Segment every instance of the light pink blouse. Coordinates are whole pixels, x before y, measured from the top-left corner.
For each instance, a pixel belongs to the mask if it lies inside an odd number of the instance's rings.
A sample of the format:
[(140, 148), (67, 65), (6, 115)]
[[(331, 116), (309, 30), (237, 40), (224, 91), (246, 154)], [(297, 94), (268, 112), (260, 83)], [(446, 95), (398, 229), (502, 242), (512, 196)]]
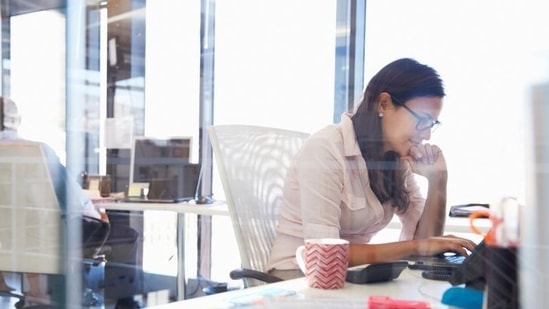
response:
[[(357, 142), (350, 114), (343, 114), (340, 123), (330, 125), (311, 136), (305, 143), (296, 156), (286, 178), (284, 190), (284, 202), (280, 211), (276, 238), (266, 270), (298, 269), (295, 257), (295, 250), (308, 238), (321, 238), (325, 237), (346, 239), (353, 243), (368, 243), (374, 235), (388, 225), (395, 213), (394, 208), (387, 203), (381, 204), (369, 186), (368, 171)], [(410, 194), (410, 204), (405, 214), (397, 213), (402, 223), (401, 240), (412, 239), (424, 206), (425, 201), (413, 176), (412, 171), (408, 170), (406, 184)]]

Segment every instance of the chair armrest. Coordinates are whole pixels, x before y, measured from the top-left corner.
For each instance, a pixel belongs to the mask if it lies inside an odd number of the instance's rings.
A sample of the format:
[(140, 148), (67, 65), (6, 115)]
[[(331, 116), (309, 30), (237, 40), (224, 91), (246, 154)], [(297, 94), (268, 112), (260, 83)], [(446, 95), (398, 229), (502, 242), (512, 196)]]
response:
[(234, 280), (250, 278), (259, 280), (263, 282), (270, 283), (278, 282), (283, 281), (282, 279), (264, 272), (262, 272), (250, 269), (244, 268), (241, 268), (233, 270), (230, 273), (230, 278)]
[(82, 218), (82, 243), (83, 249), (93, 249), (94, 252), (91, 257), (94, 258), (99, 258), (102, 254), (106, 248), (106, 243), (110, 233), (110, 223), (93, 217), (85, 216), (85, 214)]

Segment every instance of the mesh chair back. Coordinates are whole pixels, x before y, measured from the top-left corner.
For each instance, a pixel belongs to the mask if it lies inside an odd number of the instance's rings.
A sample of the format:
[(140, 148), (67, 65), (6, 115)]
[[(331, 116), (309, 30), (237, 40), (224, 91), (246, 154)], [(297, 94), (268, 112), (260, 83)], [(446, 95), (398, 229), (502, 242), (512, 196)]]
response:
[(0, 145), (0, 271), (58, 274), (63, 272), (65, 243), (62, 236), (65, 232), (58, 203), (53, 186), (40, 144), (32, 142), (8, 141), (3, 141)]
[(294, 156), (309, 134), (300, 132), (266, 127), (242, 125), (220, 125), (207, 128), (222, 183), (241, 257), (242, 267), (260, 271), (264, 271), (274, 240), (278, 211), (282, 203), (282, 193), (286, 172)]

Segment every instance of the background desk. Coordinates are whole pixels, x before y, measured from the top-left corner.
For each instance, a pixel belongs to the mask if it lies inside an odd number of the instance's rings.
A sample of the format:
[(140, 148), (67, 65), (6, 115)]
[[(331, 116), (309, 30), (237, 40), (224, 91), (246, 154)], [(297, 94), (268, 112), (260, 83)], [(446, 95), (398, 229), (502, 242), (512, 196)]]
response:
[[(468, 218), (454, 217), (446, 217), (444, 235), (453, 235), (466, 238), (478, 243), (483, 239), (482, 235), (475, 234), (471, 231), (469, 222), (470, 222)], [(400, 235), (401, 224), (397, 216), (395, 216), (386, 228), (378, 233), (372, 240), (371, 243), (384, 243), (398, 240)], [(475, 224), (479, 229), (479, 230), (485, 233), (490, 228), (491, 224), (489, 219), (476, 219)]]
[(140, 211), (152, 210), (171, 211), (182, 214), (189, 213), (200, 215), (205, 215), (212, 216), (216, 215), (229, 216), (228, 208), (225, 202), (221, 201), (216, 201), (212, 204), (208, 204), (200, 205), (188, 202), (176, 203), (132, 203), (120, 202), (98, 203), (96, 205), (101, 208), (113, 210)]
[[(396, 299), (409, 300), (419, 300), (429, 302), (433, 308), (448, 308), (441, 303), (443, 293), (452, 286), (447, 282), (424, 279), (420, 276), (422, 271), (405, 269), (397, 279), (389, 282), (362, 285), (346, 283), (344, 289), (334, 290), (323, 290), (307, 287), (306, 279), (302, 278), (285, 281), (242, 290), (233, 291), (181, 301), (154, 307), (158, 309), (193, 308), (231, 308), (231, 301), (239, 297), (251, 295), (257, 295), (270, 289), (280, 289), (294, 291), (295, 295), (282, 297), (276, 304), (276, 308), (332, 308), (336, 309), (351, 308), (366, 308), (368, 296), (389, 296)], [(272, 308), (266, 305), (257, 305), (250, 308)]]
[(118, 202), (96, 203), (96, 206), (109, 210), (136, 211), (140, 212), (149, 210), (160, 211), (170, 211), (178, 214), (177, 223), (177, 253), (178, 257), (177, 282), (177, 297), (180, 301), (185, 298), (186, 279), (185, 268), (185, 221), (184, 214), (192, 214), (210, 216), (229, 216), (228, 208), (225, 202), (221, 201), (216, 201), (212, 204), (196, 204), (187, 202), (179, 203), (132, 203)]
[[(454, 233), (461, 234), (471, 234), (472, 232), (470, 228), (470, 222), (468, 218), (460, 217), (446, 217), (445, 228), (445, 234), (450, 234)], [(487, 231), (491, 225), (489, 219), (480, 218), (475, 221), (475, 225), (482, 231)], [(394, 216), (386, 228), (401, 229), (401, 224), (397, 216)]]

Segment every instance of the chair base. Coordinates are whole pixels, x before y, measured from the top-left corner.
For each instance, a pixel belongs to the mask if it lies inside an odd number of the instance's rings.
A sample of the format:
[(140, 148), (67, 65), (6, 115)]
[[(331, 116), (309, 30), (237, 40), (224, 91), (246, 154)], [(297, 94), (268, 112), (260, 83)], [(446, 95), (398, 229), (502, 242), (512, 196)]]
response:
[(14, 291), (0, 291), (0, 297), (7, 297), (16, 298), (19, 300), (14, 304), (15, 308), (23, 308), (25, 305), (25, 295), (23, 294), (18, 293)]

